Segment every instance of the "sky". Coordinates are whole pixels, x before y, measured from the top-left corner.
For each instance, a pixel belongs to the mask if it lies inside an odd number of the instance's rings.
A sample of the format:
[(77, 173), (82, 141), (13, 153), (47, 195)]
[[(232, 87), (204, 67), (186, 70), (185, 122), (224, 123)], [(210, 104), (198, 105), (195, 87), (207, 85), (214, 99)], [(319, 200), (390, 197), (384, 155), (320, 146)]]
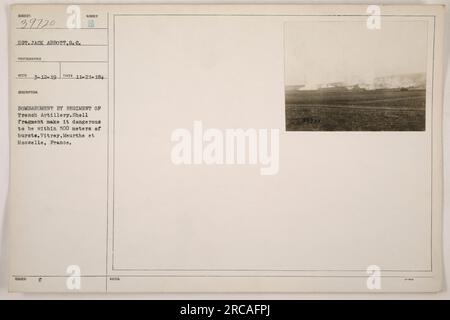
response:
[(367, 28), (365, 20), (361, 21), (319, 21), (289, 22), (285, 24), (285, 75), (286, 85), (305, 85), (313, 87), (317, 85), (335, 82), (344, 82), (348, 84), (365, 83), (371, 83), (375, 77), (379, 77), (415, 73), (425, 73), (427, 64), (427, 21), (419, 20), (412, 21), (410, 20), (388, 21), (382, 18), (380, 30), (371, 30)]

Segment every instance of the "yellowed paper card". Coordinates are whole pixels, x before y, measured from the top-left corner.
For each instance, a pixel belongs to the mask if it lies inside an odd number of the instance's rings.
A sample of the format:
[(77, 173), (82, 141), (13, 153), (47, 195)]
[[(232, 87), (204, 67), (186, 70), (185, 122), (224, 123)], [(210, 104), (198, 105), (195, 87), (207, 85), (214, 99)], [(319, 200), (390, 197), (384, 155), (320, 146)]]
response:
[(442, 282), (441, 224), (442, 174), (443, 6), (160, 5), (14, 5), (10, 13), (10, 52), (11, 174), (9, 204), (11, 235), (10, 291), (27, 292), (439, 292)]

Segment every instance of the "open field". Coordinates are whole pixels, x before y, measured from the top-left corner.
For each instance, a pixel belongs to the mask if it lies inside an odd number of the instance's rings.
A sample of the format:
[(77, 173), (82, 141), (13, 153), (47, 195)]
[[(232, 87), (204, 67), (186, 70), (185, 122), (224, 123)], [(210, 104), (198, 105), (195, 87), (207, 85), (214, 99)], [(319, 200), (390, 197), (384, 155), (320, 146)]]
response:
[(421, 131), (425, 130), (425, 90), (386, 89), (372, 90), (324, 90), (298, 91), (288, 87), (285, 92), (286, 106), (286, 131)]

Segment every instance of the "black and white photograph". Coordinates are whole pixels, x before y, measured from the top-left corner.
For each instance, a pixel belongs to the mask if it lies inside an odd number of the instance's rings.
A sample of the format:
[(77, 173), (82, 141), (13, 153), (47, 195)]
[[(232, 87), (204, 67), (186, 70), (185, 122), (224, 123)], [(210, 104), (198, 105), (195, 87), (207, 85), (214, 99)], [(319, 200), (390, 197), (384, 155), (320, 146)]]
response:
[(366, 20), (340, 21), (290, 22), (285, 23), (285, 103), (286, 131), (425, 131), (426, 102), (427, 36), (427, 22), (418, 20), (398, 21), (383, 19), (378, 29), (367, 27)]

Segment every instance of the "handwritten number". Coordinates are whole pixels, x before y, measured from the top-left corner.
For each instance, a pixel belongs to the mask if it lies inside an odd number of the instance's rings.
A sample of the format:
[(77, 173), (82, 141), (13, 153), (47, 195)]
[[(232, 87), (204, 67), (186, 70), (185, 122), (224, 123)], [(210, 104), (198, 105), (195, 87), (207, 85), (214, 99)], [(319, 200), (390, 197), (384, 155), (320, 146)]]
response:
[(43, 29), (47, 27), (55, 25), (55, 20), (51, 20), (39, 18), (31, 18), (29, 19), (23, 19), (18, 22), (21, 24), (21, 29)]

